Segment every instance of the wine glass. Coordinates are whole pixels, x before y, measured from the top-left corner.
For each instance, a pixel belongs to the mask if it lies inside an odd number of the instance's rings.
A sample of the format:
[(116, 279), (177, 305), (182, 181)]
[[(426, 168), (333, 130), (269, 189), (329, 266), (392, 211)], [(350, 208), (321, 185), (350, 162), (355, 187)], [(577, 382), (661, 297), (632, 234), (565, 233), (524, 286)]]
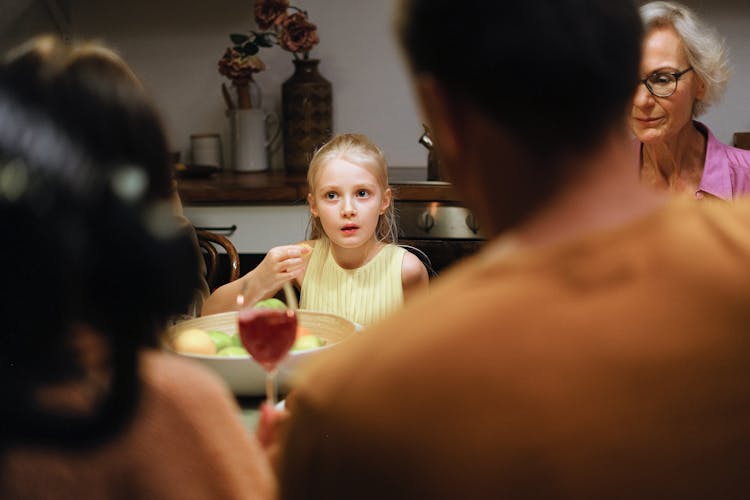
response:
[[(261, 308), (241, 308), (238, 313), (238, 332), (241, 342), (252, 358), (262, 366), (266, 373), (266, 394), (267, 402), (271, 405), (276, 405), (275, 379), (279, 364), (286, 356), (295, 342), (298, 322), (295, 302), (293, 308), (284, 310)], [(238, 305), (242, 301), (238, 300)]]

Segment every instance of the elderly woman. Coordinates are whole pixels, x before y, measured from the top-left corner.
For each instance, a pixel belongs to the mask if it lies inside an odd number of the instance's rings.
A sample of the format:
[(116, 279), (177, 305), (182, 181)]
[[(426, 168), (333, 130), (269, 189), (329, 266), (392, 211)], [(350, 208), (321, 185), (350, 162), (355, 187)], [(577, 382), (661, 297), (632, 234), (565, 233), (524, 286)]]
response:
[(693, 11), (677, 3), (657, 1), (643, 5), (640, 10), (645, 29), (641, 67), (642, 82), (635, 94), (630, 120), (633, 131), (642, 144), (641, 155), (641, 175), (644, 182), (673, 192), (690, 194), (698, 198), (715, 198), (730, 200), (750, 191), (750, 151), (740, 150), (719, 142), (707, 127), (694, 119), (720, 98), (729, 78), (728, 58), (724, 44), (714, 30), (704, 24)]

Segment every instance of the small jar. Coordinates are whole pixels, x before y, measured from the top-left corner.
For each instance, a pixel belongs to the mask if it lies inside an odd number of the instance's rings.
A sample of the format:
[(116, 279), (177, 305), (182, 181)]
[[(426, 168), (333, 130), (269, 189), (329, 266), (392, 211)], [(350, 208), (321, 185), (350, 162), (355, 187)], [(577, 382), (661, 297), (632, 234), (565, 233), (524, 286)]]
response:
[(214, 166), (218, 168), (222, 168), (222, 151), (220, 135), (215, 133), (206, 133), (202, 134), (192, 134), (190, 137), (192, 161), (193, 165), (199, 165)]

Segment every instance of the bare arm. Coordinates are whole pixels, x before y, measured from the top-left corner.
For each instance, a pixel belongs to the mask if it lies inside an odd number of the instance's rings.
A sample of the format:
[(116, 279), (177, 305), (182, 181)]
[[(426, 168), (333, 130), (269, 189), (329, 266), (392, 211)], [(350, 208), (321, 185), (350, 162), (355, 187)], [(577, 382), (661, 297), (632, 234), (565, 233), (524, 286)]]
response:
[(221, 286), (212, 293), (203, 305), (202, 315), (213, 314), (237, 309), (237, 297), (244, 292), (244, 304), (253, 304), (258, 301), (274, 296), (285, 282), (293, 279), (299, 282), (300, 278), (304, 272), (311, 251), (309, 246), (303, 246), (297, 244), (275, 247), (270, 250), (258, 266), (239, 279)]
[(407, 301), (417, 292), (428, 285), (429, 281), (428, 273), (425, 267), (418, 257), (408, 251), (404, 255), (402, 263), (402, 270), (401, 272), (404, 300)]

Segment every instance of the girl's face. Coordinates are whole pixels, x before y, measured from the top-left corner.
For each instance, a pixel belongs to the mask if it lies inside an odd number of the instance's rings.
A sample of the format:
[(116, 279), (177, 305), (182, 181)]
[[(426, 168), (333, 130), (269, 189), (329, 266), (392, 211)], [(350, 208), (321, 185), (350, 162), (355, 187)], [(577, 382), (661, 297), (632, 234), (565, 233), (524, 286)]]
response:
[[(673, 138), (686, 126), (692, 122), (693, 105), (696, 99), (703, 99), (706, 87), (694, 71), (689, 71), (679, 78), (675, 92), (669, 97), (654, 97), (642, 83), (638, 85), (634, 98), (630, 119), (632, 130), (642, 143), (658, 143)], [(640, 79), (656, 72), (665, 72), (672, 73), (684, 71), (690, 66), (681, 40), (674, 29), (667, 27), (653, 29), (644, 38)]]
[(335, 158), (321, 166), (315, 177), (314, 190), (308, 197), (311, 213), (319, 218), (323, 229), (332, 244), (345, 248), (356, 248), (374, 240), (379, 218), (390, 204), (392, 195), (390, 188), (383, 190), (379, 184), (377, 178), (366, 168), (342, 158)]

